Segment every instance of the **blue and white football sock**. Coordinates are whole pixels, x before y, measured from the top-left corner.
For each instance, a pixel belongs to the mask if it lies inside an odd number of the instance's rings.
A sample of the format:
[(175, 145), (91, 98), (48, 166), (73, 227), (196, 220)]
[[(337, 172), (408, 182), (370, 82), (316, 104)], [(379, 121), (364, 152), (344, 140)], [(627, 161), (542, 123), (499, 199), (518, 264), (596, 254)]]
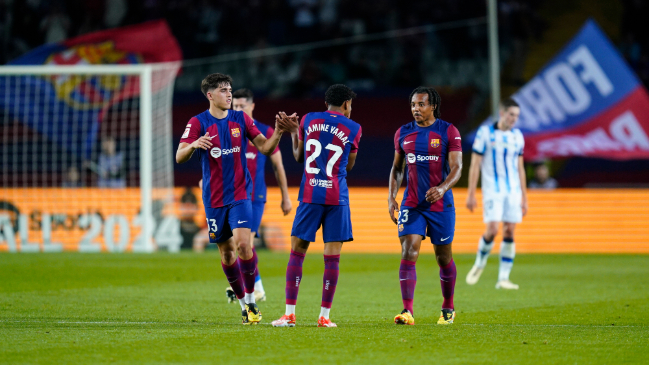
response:
[(265, 292), (261, 279), (261, 277), (257, 274), (254, 285), (254, 290), (260, 292)]
[(499, 276), (498, 281), (508, 281), (510, 273), (512, 269), (515, 256), (515, 244), (512, 238), (504, 238), (501, 244), (500, 253), (500, 257)]
[(487, 242), (483, 236), (481, 236), (479, 242), (478, 250), (474, 266), (481, 268), (483, 268), (486, 266), (489, 255), (494, 245), (493, 237), (491, 241)]

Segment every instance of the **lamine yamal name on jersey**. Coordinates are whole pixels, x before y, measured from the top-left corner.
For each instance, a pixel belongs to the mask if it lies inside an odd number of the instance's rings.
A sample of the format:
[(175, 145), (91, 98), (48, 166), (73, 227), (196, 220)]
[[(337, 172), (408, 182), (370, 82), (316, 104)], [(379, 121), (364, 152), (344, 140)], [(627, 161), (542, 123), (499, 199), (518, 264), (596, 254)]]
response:
[(339, 129), (338, 127), (332, 126), (328, 124), (322, 123), (314, 124), (309, 126), (306, 132), (307, 136), (313, 132), (327, 132), (332, 134), (341, 140), (343, 144), (349, 143), (348, 137), (343, 130)]

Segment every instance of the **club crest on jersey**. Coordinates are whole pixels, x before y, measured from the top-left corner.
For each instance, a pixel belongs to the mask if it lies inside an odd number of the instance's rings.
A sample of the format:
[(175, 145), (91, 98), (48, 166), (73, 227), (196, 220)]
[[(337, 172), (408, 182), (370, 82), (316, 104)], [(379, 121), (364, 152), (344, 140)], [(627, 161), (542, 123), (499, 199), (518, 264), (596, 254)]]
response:
[(208, 234), (210, 235), (210, 239), (215, 240), (216, 238), (215, 234), (211, 232)]
[(440, 146), (440, 139), (431, 139), (431, 147), (436, 148)]
[(404, 226), (403, 224), (399, 224), (399, 227), (398, 225), (399, 232), (402, 232), (404, 230)]
[(232, 128), (231, 131), (232, 136), (236, 138), (240, 136), (240, 129), (238, 128)]

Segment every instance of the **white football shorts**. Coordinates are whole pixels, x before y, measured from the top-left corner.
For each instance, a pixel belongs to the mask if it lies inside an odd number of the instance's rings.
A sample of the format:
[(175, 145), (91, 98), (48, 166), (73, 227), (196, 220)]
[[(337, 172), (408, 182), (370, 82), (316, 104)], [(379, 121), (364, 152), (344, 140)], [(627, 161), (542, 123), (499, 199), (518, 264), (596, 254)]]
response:
[(485, 223), (492, 222), (497, 222), (520, 223), (522, 220), (522, 210), (521, 205), (522, 197), (521, 193), (512, 193), (504, 194), (500, 193), (496, 194), (485, 193), (483, 189), (483, 220)]

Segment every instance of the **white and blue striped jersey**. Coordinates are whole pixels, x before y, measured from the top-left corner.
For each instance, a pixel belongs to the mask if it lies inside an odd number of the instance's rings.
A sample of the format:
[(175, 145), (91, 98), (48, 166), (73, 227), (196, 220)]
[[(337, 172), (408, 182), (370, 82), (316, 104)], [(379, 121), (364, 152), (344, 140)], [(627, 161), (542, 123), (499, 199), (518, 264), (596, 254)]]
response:
[(506, 193), (521, 193), (518, 163), (519, 156), (523, 155), (524, 145), (524, 140), (523, 135), (519, 129), (515, 128), (508, 131), (499, 130), (496, 123), (490, 125), (486, 125), (479, 128), (472, 147), (473, 152), (483, 156), (481, 167), (481, 186), (483, 190), (483, 194)]

